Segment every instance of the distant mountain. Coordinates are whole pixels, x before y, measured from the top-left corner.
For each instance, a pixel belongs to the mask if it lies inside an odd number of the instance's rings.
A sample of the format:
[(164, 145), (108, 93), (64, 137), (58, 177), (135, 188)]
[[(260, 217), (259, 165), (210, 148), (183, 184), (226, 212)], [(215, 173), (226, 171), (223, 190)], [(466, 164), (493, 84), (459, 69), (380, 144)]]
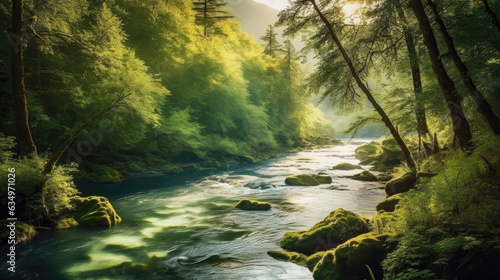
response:
[(258, 3), (251, 0), (235, 0), (231, 1), (227, 1), (228, 5), (227, 6), (229, 10), (233, 13), (236, 19), (241, 23), (241, 27), (243, 31), (253, 36), (260, 41), (260, 37), (264, 35), (268, 25), (273, 25), (277, 20), (279, 11), (268, 6), (264, 4)]

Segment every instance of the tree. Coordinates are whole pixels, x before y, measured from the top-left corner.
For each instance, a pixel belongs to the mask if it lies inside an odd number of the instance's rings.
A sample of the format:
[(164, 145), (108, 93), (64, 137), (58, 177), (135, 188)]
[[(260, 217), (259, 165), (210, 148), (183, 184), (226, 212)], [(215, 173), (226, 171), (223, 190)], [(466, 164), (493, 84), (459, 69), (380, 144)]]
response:
[[(289, 20), (294, 21), (300, 18), (305, 18), (300, 11), (309, 10), (312, 5), (312, 7), (316, 14), (321, 20), (328, 31), (329, 36), (334, 42), (341, 54), (349, 70), (357, 85), (365, 95), (374, 108), (380, 116), (382, 120), (399, 146), (406, 160), (408, 167), (415, 171), (416, 165), (409, 150), (404, 141), (381, 106), (378, 103), (371, 92), (360, 77), (350, 57), (344, 48), (332, 25), (321, 9), (318, 5), (315, 0), (308, 0), (306, 1), (296, 1), (292, 7), (282, 12), (280, 21)], [(297, 24), (300, 26), (305, 26), (304, 22)], [(329, 5), (329, 1), (323, 3)], [(311, 5), (307, 7), (308, 2)]]
[(266, 30), (266, 34), (260, 38), (260, 39), (267, 43), (264, 44), (265, 49), (264, 50), (264, 54), (269, 55), (274, 58), (278, 53), (282, 51), (281, 45), (277, 40), (276, 38), (278, 34), (274, 32), (274, 29), (272, 25), (268, 25), (268, 29)]
[(12, 0), (12, 31), (9, 35), (12, 49), (11, 62), (12, 84), (12, 92), (14, 113), (18, 144), (22, 155), (27, 155), (32, 154), (37, 155), (37, 150), (32, 137), (28, 120), (28, 110), (26, 96), (24, 66), (24, 60), (23, 55), (24, 51), (23, 30), (23, 0)]
[(214, 32), (212, 30), (217, 22), (223, 21), (228, 19), (233, 18), (224, 8), (227, 4), (222, 0), (206, 0), (202, 1), (194, 1), (193, 4), (194, 5), (193, 10), (197, 11), (196, 22), (204, 27), (204, 36), (205, 38), (210, 36), (210, 32)]
[(487, 122), (490, 128), (495, 135), (500, 135), (500, 120), (493, 111), (489, 103), (484, 96), (478, 89), (471, 77), (468, 69), (458, 53), (453, 40), (439, 12), (436, 4), (431, 0), (426, 0), (433, 13), (436, 21), (439, 27), (439, 29), (446, 44), (448, 52), (453, 61), (456, 68), (468, 93), (476, 105), (477, 109)]
[(430, 132), (427, 125), (427, 121), (425, 109), (422, 98), (422, 82), (420, 70), (419, 59), (416, 49), (414, 40), (412, 32), (410, 28), (407, 20), (402, 6), (400, 0), (394, 2), (398, 16), (402, 23), (402, 27), (408, 54), (409, 61), (412, 75), (413, 85), (416, 103), (415, 111), (417, 123), (417, 130), (420, 135), (425, 135)]
[(492, 23), (495, 28), (500, 32), (500, 22), (496, 14), (490, 6), (488, 1), (486, 0), (481, 0), (484, 6), (484, 9), (487, 15), (489, 16)]
[(428, 51), (433, 69), (442, 92), (446, 100), (452, 119), (454, 133), (458, 140), (461, 147), (464, 151), (470, 149), (472, 145), (471, 141), (472, 137), (469, 125), (462, 108), (459, 95), (458, 94), (454, 84), (447, 72), (440, 57), (440, 54), (433, 30), (430, 24), (421, 1), (422, 0), (410, 0), (410, 3), (418, 22), (423, 35), (424, 41)]

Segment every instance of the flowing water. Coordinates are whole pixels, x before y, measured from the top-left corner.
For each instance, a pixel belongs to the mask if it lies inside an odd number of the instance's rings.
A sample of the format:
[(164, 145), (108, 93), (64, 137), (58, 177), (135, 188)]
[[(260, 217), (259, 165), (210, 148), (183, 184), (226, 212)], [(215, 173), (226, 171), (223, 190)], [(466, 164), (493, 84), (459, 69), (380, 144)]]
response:
[[(312, 273), (306, 268), (271, 258), (265, 253), (269, 250), (280, 250), (279, 241), (286, 231), (306, 230), (337, 208), (343, 208), (368, 217), (374, 214), (375, 205), (386, 196), (379, 182), (361, 182), (347, 178), (361, 170), (347, 171), (332, 170), (332, 166), (341, 162), (358, 163), (354, 156), (354, 149), (361, 143), (346, 141), (345, 145), (319, 147), (227, 171), (208, 171), (185, 173), (173, 176), (143, 177), (131, 178), (119, 184), (106, 185), (96, 184), (83, 184), (79, 186), (84, 195), (103, 195), (108, 197), (123, 220), (121, 224), (110, 229), (83, 229), (75, 228), (58, 232), (49, 232), (42, 234), (26, 245), (18, 248), (16, 279), (260, 279), (312, 279)], [(285, 186), (284, 181), (288, 175), (324, 173), (333, 177), (333, 183), (310, 187)], [(231, 206), (242, 198), (247, 198), (271, 202), (271, 211), (245, 211), (236, 209)]]

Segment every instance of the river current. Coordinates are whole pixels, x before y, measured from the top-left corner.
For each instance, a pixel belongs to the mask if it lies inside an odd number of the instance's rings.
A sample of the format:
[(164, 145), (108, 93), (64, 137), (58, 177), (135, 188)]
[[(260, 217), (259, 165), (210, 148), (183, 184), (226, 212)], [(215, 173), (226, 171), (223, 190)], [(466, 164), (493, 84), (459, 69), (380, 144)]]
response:
[[(83, 196), (102, 195), (108, 197), (123, 221), (117, 226), (110, 229), (83, 229), (77, 228), (56, 232), (45, 232), (27, 244), (18, 248), (16, 279), (205, 279), (269, 280), (273, 279), (300, 280), (313, 279), (309, 269), (274, 259), (267, 255), (267, 250), (280, 250), (279, 241), (286, 231), (307, 230), (337, 208), (343, 208), (368, 217), (374, 214), (376, 204), (386, 197), (381, 183), (356, 181), (348, 178), (362, 170), (344, 171), (332, 170), (333, 166), (341, 162), (360, 163), (354, 157), (354, 149), (367, 140), (345, 141), (345, 145), (318, 147), (226, 171), (207, 171), (184, 173), (172, 176), (140, 177), (131, 178), (119, 184), (78, 184)], [(290, 175), (320, 173), (331, 176), (334, 183), (310, 187), (285, 186), (284, 179)], [(243, 198), (271, 202), (271, 211), (242, 211), (231, 206)], [(0, 266), (5, 272), (5, 264)]]

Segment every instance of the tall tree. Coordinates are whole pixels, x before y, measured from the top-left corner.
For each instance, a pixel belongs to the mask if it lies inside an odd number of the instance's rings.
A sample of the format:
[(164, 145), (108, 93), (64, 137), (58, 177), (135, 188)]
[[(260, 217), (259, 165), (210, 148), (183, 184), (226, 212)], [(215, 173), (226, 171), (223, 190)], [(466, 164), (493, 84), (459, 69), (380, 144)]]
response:
[(402, 23), (402, 27), (408, 54), (409, 61), (412, 75), (413, 85), (416, 103), (415, 111), (416, 115), (417, 125), (417, 130), (420, 135), (424, 135), (429, 133), (425, 109), (422, 98), (422, 82), (419, 63), (419, 58), (417, 53), (413, 36), (412, 32), (410, 28), (405, 14), (402, 6), (400, 0), (396, 0), (398, 1), (394, 1), (397, 12), (399, 18)]
[(22, 30), (23, 22), (23, 0), (12, 0), (12, 30), (9, 36), (11, 43), (12, 50), (11, 61), (12, 83), (13, 106), (14, 112), (18, 144), (22, 155), (36, 154), (37, 152), (31, 133), (28, 120), (28, 112), (26, 96), (26, 92), (24, 80), (25, 76), (24, 71), (24, 57), (23, 59), (24, 46)]
[(492, 23), (496, 29), (500, 32), (500, 22), (497, 15), (496, 14), (490, 6), (488, 1), (486, 0), (481, 0), (482, 4), (483, 3), (486, 14), (489, 16)]
[(446, 44), (448, 52), (453, 61), (455, 66), (461, 77), (463, 83), (467, 91), (480, 113), (484, 118), (495, 135), (500, 135), (500, 120), (493, 111), (489, 103), (478, 89), (470, 75), (467, 67), (458, 53), (453, 40), (439, 12), (436, 4), (431, 0), (426, 0), (433, 13), (436, 21), (439, 27), (439, 29)]
[(424, 42), (428, 51), (433, 69), (442, 92), (446, 100), (451, 116), (453, 124), (453, 129), (461, 147), (464, 150), (468, 150), (472, 145), (471, 141), (472, 137), (469, 125), (462, 108), (459, 95), (458, 94), (454, 84), (447, 72), (440, 58), (440, 54), (433, 30), (430, 24), (429, 19), (426, 14), (421, 0), (410, 0), (410, 4), (418, 21), (421, 30), (423, 34)]
[(206, 0), (202, 1), (193, 1), (194, 9), (198, 14), (196, 18), (197, 23), (203, 26), (204, 30), (204, 36), (205, 38), (210, 36), (210, 29), (213, 29), (216, 23), (220, 21), (226, 20), (235, 17), (230, 15), (228, 11), (223, 8), (228, 4), (221, 0)]
[(270, 57), (275, 57), (278, 53), (282, 51), (282, 47), (280, 43), (277, 41), (277, 37), (278, 33), (274, 32), (274, 28), (272, 25), (268, 25), (268, 29), (266, 30), (266, 34), (260, 38), (265, 42), (264, 48), (265, 46), (264, 53), (266, 54), (272, 56)]
[[(383, 109), (375, 99), (373, 95), (359, 75), (357, 70), (336, 33), (332, 25), (321, 9), (318, 5), (315, 0), (309, 0), (305, 1), (297, 1), (284, 13), (282, 13), (282, 17), (286, 16), (294, 20), (301, 17), (300, 12), (312, 8), (323, 23), (328, 31), (329, 35), (339, 50), (349, 70), (357, 85), (365, 95), (380, 116), (382, 120), (399, 146), (406, 160), (407, 166), (413, 170), (416, 169), (416, 165), (409, 150), (401, 136)], [(311, 6), (307, 7), (308, 2)], [(289, 10), (293, 13), (288, 14)]]

